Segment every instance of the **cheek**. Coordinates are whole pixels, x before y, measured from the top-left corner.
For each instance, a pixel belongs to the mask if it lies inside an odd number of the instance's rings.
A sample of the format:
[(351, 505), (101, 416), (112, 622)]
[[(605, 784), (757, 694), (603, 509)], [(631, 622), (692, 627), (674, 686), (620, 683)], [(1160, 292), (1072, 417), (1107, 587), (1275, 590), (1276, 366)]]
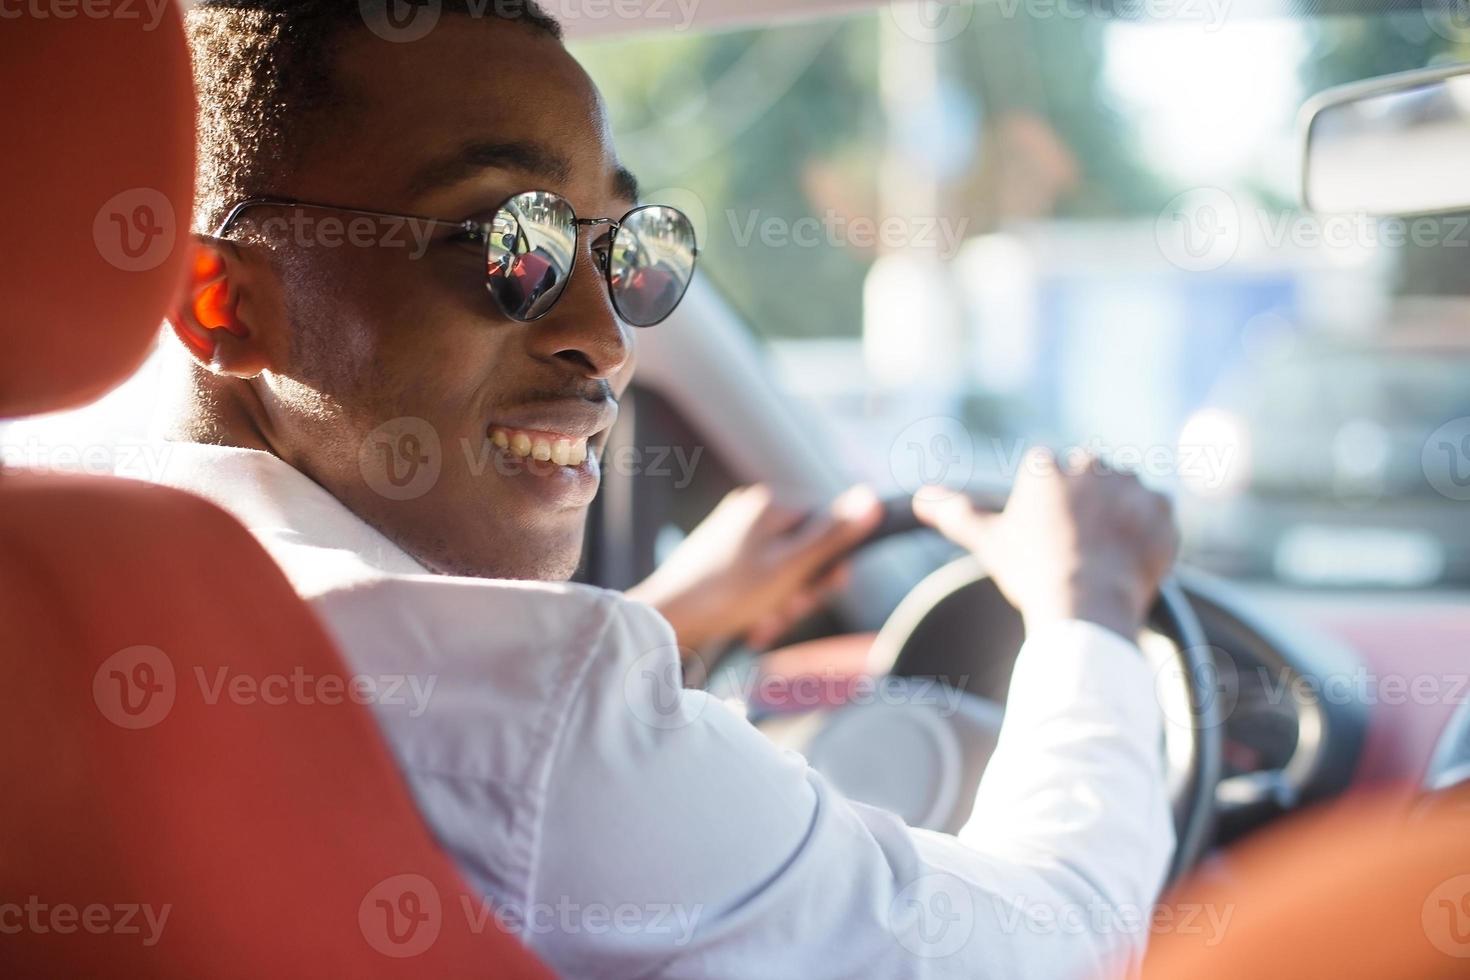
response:
[(339, 402), (342, 409), (361, 421), (381, 421), (412, 414), (443, 424), (453, 421), (454, 407), (472, 399), (495, 367), (506, 363), (511, 330), (484, 317), (484, 288), (463, 273), (463, 263), (439, 263), (398, 254), (375, 254), (351, 248), (312, 257), (310, 274), (299, 275), (288, 291), (292, 335), (292, 370), (297, 379)]

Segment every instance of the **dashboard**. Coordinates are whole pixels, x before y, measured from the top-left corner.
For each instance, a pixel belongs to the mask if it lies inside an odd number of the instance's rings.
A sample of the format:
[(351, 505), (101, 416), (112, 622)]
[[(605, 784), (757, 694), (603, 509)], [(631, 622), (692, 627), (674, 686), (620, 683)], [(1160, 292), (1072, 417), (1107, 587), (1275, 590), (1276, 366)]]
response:
[(1370, 699), (1361, 686), (1364, 674), (1359, 659), (1346, 645), (1311, 629), (1265, 613), (1226, 582), (1186, 571), (1181, 579), (1211, 646), (1217, 668), (1224, 721), (1223, 770), (1216, 794), (1216, 843), (1225, 844), (1298, 807), (1335, 796), (1348, 788), (1356, 771), (1368, 729)]

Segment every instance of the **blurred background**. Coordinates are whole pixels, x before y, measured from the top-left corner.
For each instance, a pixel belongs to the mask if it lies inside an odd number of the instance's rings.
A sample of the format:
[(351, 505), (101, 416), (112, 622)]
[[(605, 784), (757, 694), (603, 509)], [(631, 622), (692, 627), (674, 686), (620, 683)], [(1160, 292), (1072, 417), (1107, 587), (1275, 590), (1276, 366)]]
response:
[[(1470, 585), (1470, 525), (1455, 487), (1470, 487), (1470, 450), (1448, 431), (1441, 461), (1430, 433), (1470, 412), (1470, 230), (1461, 216), (1397, 224), (1298, 211), (1298, 112), (1308, 96), (1336, 84), (1470, 57), (1470, 34), (1421, 9), (1368, 16), (1246, 18), (1207, 3), (1173, 2), (1168, 19), (1131, 21), (1083, 15), (1083, 5), (996, 2), (883, 8), (846, 17), (729, 34), (583, 43), (575, 48), (608, 98), (621, 152), (654, 198), (683, 206), (701, 223), (703, 273), (766, 343), (782, 383), (826, 418), (858, 475), (891, 492), (910, 482), (891, 452), (891, 433), (926, 415), (963, 419), (977, 443), (976, 461), (1004, 479), (1026, 440), (1086, 447), (1124, 458), (1179, 494), (1190, 559), (1225, 574), (1320, 587)], [(1430, 478), (1452, 464), (1463, 468), (1464, 484)]]
[[(1025, 443), (1076, 445), (1120, 458), (1178, 495), (1190, 561), (1233, 577), (1318, 589), (1461, 589), (1470, 584), (1470, 382), (1470, 232), (1464, 215), (1391, 223), (1299, 211), (1297, 114), (1307, 97), (1333, 84), (1470, 58), (1470, 31), (1424, 10), (1311, 18), (1232, 16), (1228, 0), (1159, 0), (1169, 17), (1127, 20), (1048, 0), (993, 0), (975, 4), (890, 4), (839, 17), (708, 35), (680, 30), (572, 45), (606, 95), (623, 159), (642, 178), (646, 199), (681, 206), (696, 219), (704, 249), (700, 271), (761, 340), (781, 386), (827, 421), (822, 452), (887, 493), (913, 487), (924, 476), (925, 452), (906, 463), (892, 436), (919, 418), (959, 419), (975, 442), (978, 477), (1010, 478)], [(147, 470), (149, 446), (136, 440), (152, 409), (155, 364), (83, 413), (0, 426), (2, 458), (23, 465)]]

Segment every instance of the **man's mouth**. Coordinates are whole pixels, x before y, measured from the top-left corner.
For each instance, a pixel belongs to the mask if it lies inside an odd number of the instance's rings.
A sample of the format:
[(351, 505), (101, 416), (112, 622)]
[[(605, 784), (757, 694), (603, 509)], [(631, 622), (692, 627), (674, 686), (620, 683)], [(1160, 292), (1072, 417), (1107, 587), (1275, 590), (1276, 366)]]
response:
[(489, 429), (489, 437), (494, 445), (514, 457), (552, 463), (559, 466), (580, 466), (587, 460), (589, 437), (571, 436), (553, 432), (517, 429), (496, 426)]

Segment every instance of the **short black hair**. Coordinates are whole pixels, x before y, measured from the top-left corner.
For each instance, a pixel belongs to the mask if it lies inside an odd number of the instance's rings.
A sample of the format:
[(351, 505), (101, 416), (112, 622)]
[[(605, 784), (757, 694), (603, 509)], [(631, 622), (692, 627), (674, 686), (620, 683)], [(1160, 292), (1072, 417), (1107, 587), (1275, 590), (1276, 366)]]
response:
[[(405, 0), (205, 0), (189, 10), (186, 20), (198, 105), (195, 230), (211, 232), (234, 203), (248, 197), (269, 194), (304, 156), (323, 114), (344, 105), (344, 94), (333, 84), (332, 69), (345, 32), (368, 29), (368, 19)], [(439, 13), (484, 16), (517, 23), (559, 41), (562, 37), (561, 25), (531, 0), (427, 0)], [(411, 0), (416, 7), (425, 5), (426, 0)]]

